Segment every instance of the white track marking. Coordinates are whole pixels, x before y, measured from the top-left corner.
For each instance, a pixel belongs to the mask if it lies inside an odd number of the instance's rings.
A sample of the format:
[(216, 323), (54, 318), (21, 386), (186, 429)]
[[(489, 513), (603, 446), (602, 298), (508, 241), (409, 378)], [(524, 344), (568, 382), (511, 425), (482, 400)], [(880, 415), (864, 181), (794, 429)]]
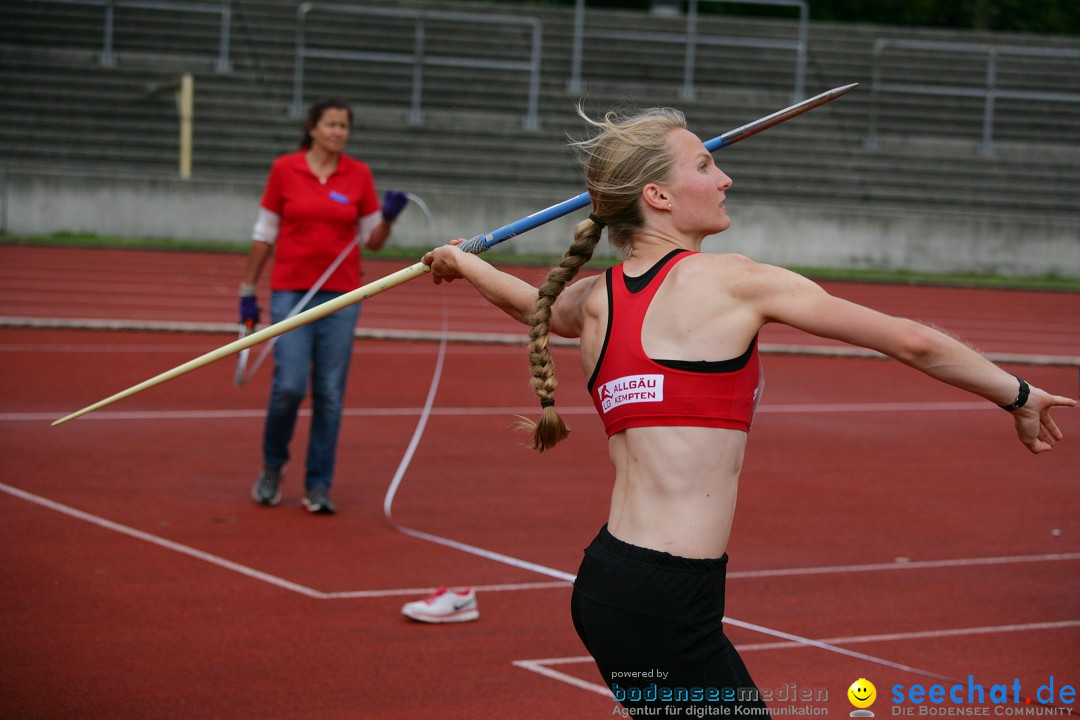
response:
[(293, 582), (268, 574), (185, 545), (168, 540), (100, 517), (16, 488), (0, 483), (0, 491), (49, 509), (112, 531), (185, 555), (266, 583), (310, 597), (320, 599), (323, 593)]
[[(1080, 627), (1080, 619), (1054, 622), (1042, 622), (996, 626), (990, 626), (857, 636), (822, 639), (821, 643), (836, 645), (930, 639), (950, 637), (1044, 631)], [(552, 665), (579, 664), (593, 664), (593, 659), (588, 655), (557, 658), (518, 660), (511, 662), (516, 666), (568, 684), (611, 697), (610, 691), (602, 685), (585, 681), (573, 676), (551, 669)], [(740, 653), (745, 652), (813, 647), (814, 645), (799, 641), (739, 644), (735, 647)], [(959, 682), (953, 678), (936, 674), (931, 676), (951, 682)], [(893, 665), (901, 670), (905, 666)]]
[(513, 665), (579, 688), (593, 692), (614, 700), (612, 693), (608, 688), (597, 683), (589, 682), (567, 674), (551, 669), (550, 665), (557, 664), (592, 663), (593, 659), (589, 655), (584, 657), (562, 658), (539, 660), (522, 660), (512, 661)]
[(143, 344), (136, 343), (120, 344), (105, 344), (93, 343), (79, 344), (39, 343), (35, 344), (25, 343), (0, 343), (0, 353), (10, 353), (21, 352), (38, 354), (42, 353), (111, 354), (137, 354), (144, 355), (152, 353), (172, 354), (181, 353), (189, 354), (200, 349), (196, 344), (175, 345)]
[(723, 622), (734, 626), (785, 639), (793, 642), (798, 645), (813, 647), (879, 665), (885, 666), (923, 676), (947, 681), (953, 679), (947, 676), (895, 662), (874, 656), (843, 648), (828, 642), (804, 637), (727, 617), (724, 617)]
[[(436, 587), (336, 592), (324, 592), (290, 581), (179, 543), (114, 522), (0, 482), (0, 491), (23, 500), (88, 523), (109, 530), (146, 542), (277, 587), (319, 600), (376, 598), (397, 596), (428, 595), (435, 591)], [(568, 582), (548, 582), (514, 583), (472, 586), (478, 591), (495, 592), (562, 588), (570, 587)]]
[(1021, 563), (1064, 561), (1080, 560), (1080, 552), (1035, 555), (950, 559), (925, 561), (861, 564), (863, 565), (845, 565), (730, 572), (726, 575), (728, 579), (750, 579), (757, 578), (825, 574), (840, 574), (917, 569), (931, 569)]
[[(137, 530), (5, 484), (0, 482), (0, 491), (27, 501), (102, 527), (182, 553), (240, 573), (308, 596), (323, 599), (363, 598), (433, 592), (436, 588), (324, 592), (313, 590), (181, 544)], [(844, 565), (734, 572), (727, 574), (728, 579), (751, 579), (761, 577), (777, 577), (816, 574), (841, 574), (867, 572), (882, 572), (913, 569), (933, 569), (1002, 564), (1080, 561), (1080, 553), (1052, 553), (1054, 554), (976, 558), (965, 558), (903, 563), (875, 563), (860, 565)], [(496, 591), (510, 589), (547, 589), (568, 587), (574, 576), (562, 572), (558, 581), (535, 583), (523, 583), (483, 586), (474, 586), (479, 590)]]
[[(917, 640), (976, 635), (1053, 630), (1080, 627), (1080, 619), (1051, 622), (1037, 622), (1033, 623), (921, 631), (854, 636), (822, 639), (825, 643), (840, 645)], [(796, 648), (805, 646), (798, 642), (773, 642), (741, 645), (737, 646), (740, 652)]]
[[(996, 408), (993, 404), (986, 402), (933, 402), (889, 403), (872, 402), (868, 403), (796, 404), (761, 405), (757, 412), (763, 414), (869, 413), (982, 411)], [(255, 409), (133, 411), (98, 411), (82, 417), (79, 421), (132, 421), (164, 420), (246, 419), (265, 416), (265, 408)], [(428, 416), (515, 416), (535, 412), (534, 406), (472, 406), (432, 408), (427, 412)], [(350, 417), (410, 417), (424, 415), (424, 408), (407, 407), (391, 408), (381, 407), (345, 408), (343, 414)], [(35, 412), (12, 412), (0, 413), (0, 421), (13, 422), (52, 422), (61, 411), (55, 413)], [(560, 406), (560, 415), (592, 415), (596, 410), (591, 406)], [(310, 416), (310, 409), (301, 409), (301, 416)]]
[[(366, 599), (388, 597), (421, 595), (426, 596), (436, 592), (438, 588), (431, 587), (429, 588), (399, 589), (333, 592), (324, 593), (322, 599)], [(470, 585), (476, 592), (500, 592), (567, 588), (571, 587), (571, 583), (558, 581), (549, 582), (514, 583), (487, 585)]]
[[(27, 317), (0, 316), (0, 327), (19, 328), (80, 329), (236, 334), (235, 323), (73, 318)], [(418, 330), (360, 327), (354, 333), (359, 338), (387, 340), (438, 341), (445, 339), (458, 343), (498, 344), (522, 346), (528, 343), (527, 335), (519, 333), (450, 331)], [(885, 358), (881, 354), (869, 349), (840, 344), (805, 344), (761, 343), (759, 351), (766, 354), (864, 358)], [(989, 352), (984, 355), (997, 364), (1009, 363), (1052, 366), (1080, 367), (1080, 357)], [(552, 336), (548, 343), (553, 346), (577, 347), (578, 340)]]

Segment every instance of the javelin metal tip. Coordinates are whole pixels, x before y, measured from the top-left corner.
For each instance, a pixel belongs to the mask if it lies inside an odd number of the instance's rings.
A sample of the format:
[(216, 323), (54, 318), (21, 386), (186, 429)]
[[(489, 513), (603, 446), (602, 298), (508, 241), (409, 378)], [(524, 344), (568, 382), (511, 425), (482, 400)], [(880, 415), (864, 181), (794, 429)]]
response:
[(828, 95), (831, 97), (838, 97), (850, 91), (859, 85), (860, 83), (856, 82), (841, 86), (828, 91)]
[(771, 114), (705, 142), (705, 148), (711, 152), (730, 145), (740, 141), (804, 113), (828, 103), (855, 88), (860, 83), (852, 83), (844, 86), (840, 86), (803, 100), (784, 109)]

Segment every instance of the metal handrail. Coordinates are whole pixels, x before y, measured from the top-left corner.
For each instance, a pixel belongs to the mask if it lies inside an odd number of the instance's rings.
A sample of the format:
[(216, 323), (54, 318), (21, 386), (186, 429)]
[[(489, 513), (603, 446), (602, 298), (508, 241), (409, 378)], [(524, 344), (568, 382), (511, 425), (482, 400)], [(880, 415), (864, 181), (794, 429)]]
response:
[(686, 31), (682, 33), (648, 32), (607, 30), (591, 32), (585, 31), (585, 0), (576, 0), (572, 49), (571, 76), (567, 84), (567, 91), (571, 93), (582, 93), (582, 49), (584, 36), (599, 38), (683, 44), (685, 48), (683, 85), (680, 90), (680, 99), (693, 100), (695, 96), (694, 74), (696, 45), (726, 46), (794, 50), (796, 54), (795, 76), (792, 102), (802, 101), (805, 91), (805, 81), (807, 58), (809, 10), (807, 0), (704, 0), (715, 2), (795, 7), (799, 9), (798, 39), (793, 41), (713, 35), (699, 36), (697, 29), (697, 10), (699, 0), (688, 0)]
[(99, 57), (99, 63), (104, 66), (114, 66), (116, 62), (115, 54), (113, 50), (113, 34), (115, 7), (200, 13), (221, 14), (219, 49), (216, 71), (227, 72), (232, 69), (230, 55), (231, 13), (231, 0), (215, 3), (174, 2), (167, 0), (39, 0), (46, 2), (104, 7), (103, 47)]
[[(997, 58), (1003, 55), (1080, 59), (1080, 50), (985, 44), (879, 38), (874, 43), (872, 73), (871, 102), (867, 136), (864, 144), (869, 150), (878, 148), (878, 119), (880, 96), (881, 92), (891, 92), (940, 96), (984, 98), (982, 139), (979, 147), (984, 156), (993, 156), (993, 131), (996, 98), (1043, 101), (1080, 103), (1080, 94), (1059, 92), (1001, 89), (997, 87)], [(982, 87), (902, 83), (884, 83), (881, 79), (882, 52), (889, 46), (904, 49), (987, 55), (985, 81)]]
[[(352, 6), (318, 6), (319, 10), (350, 14), (402, 18), (415, 20), (413, 53), (393, 53), (315, 49), (306, 47), (305, 41), (306, 15), (317, 7), (315, 3), (305, 2), (298, 6), (293, 98), (290, 110), (293, 116), (303, 115), (303, 92), (304, 58), (313, 58), (364, 61), (413, 65), (409, 121), (412, 125), (423, 123), (422, 103), (423, 66), (432, 66), (520, 70), (529, 72), (528, 108), (523, 125), (528, 129), (539, 129), (538, 112), (542, 25), (538, 19), (484, 14)], [(494, 60), (442, 55), (426, 55), (425, 50), (425, 24), (426, 20), (435, 20), (506, 25), (523, 25), (531, 29), (531, 52), (529, 61)]]

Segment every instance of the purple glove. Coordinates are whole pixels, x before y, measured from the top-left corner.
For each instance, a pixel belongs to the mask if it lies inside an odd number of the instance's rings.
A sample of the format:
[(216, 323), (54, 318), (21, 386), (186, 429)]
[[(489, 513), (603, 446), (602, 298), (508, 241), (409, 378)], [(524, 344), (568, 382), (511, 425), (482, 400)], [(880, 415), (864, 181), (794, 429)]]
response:
[(255, 295), (249, 296), (242, 296), (239, 303), (240, 323), (245, 325), (249, 322), (256, 326), (259, 323), (260, 317), (260, 310), (257, 304), (257, 299)]
[(382, 218), (385, 222), (392, 223), (403, 210), (408, 201), (407, 193), (396, 190), (387, 190), (382, 201)]

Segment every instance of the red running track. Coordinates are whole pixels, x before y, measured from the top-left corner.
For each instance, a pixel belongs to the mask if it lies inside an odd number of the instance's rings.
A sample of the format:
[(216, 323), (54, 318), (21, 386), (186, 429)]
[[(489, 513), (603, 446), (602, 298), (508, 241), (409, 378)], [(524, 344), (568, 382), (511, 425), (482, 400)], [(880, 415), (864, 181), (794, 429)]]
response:
[[(428, 421), (408, 465), (404, 461), (433, 381), (439, 344), (360, 339), (346, 403), (333, 517), (310, 517), (299, 508), (299, 479), (289, 475), (283, 505), (267, 510), (250, 502), (268, 376), (237, 390), (228, 359), (54, 429), (49, 421), (225, 343), (225, 335), (7, 328), (0, 330), (0, 445), (5, 461), (0, 482), (0, 610), (6, 623), (0, 646), (0, 717), (221, 718), (608, 718), (615, 708), (570, 626), (568, 585), (550, 576), (571, 573), (605, 516), (610, 480), (600, 422), (593, 417), (572, 348), (556, 350), (572, 438), (551, 455), (535, 456), (508, 427), (516, 414), (535, 412), (521, 347), (450, 343)], [(1041, 685), (1080, 685), (1080, 415), (1058, 413), (1067, 440), (1051, 453), (1033, 458), (1014, 440), (1008, 416), (986, 403), (881, 360), (766, 356), (767, 388), (750, 445), (731, 547), (728, 618), (764, 628), (729, 627), (760, 687), (775, 691), (771, 707), (847, 717), (846, 687), (862, 676), (878, 686), (877, 717), (894, 715), (893, 687), (940, 683), (1021, 684), (1021, 704), (985, 705), (989, 712), (1024, 709)], [(232, 323), (241, 258), (233, 255), (0, 247), (0, 293), (6, 318), (83, 318)], [(1080, 295), (829, 283), (830, 291), (890, 312), (932, 321), (990, 351), (1080, 356)], [(437, 288), (424, 277), (364, 303), (361, 329), (440, 330), (446, 305), (450, 332), (521, 333), (459, 283)], [(441, 584), (479, 586), (480, 621), (444, 627), (413, 624), (400, 616), (400, 605)], [(407, 527), (520, 561), (513, 564), (402, 534), (382, 514), (387, 488), (401, 471), (393, 516)], [(1007, 366), (1050, 390), (1076, 394), (1076, 368)], [(805, 343), (809, 337), (770, 330), (766, 343)], [(793, 703), (781, 697), (793, 687), (828, 699)], [(368, 280), (401, 268), (398, 263), (370, 262)], [(829, 649), (778, 638), (777, 631), (825, 643)]]

